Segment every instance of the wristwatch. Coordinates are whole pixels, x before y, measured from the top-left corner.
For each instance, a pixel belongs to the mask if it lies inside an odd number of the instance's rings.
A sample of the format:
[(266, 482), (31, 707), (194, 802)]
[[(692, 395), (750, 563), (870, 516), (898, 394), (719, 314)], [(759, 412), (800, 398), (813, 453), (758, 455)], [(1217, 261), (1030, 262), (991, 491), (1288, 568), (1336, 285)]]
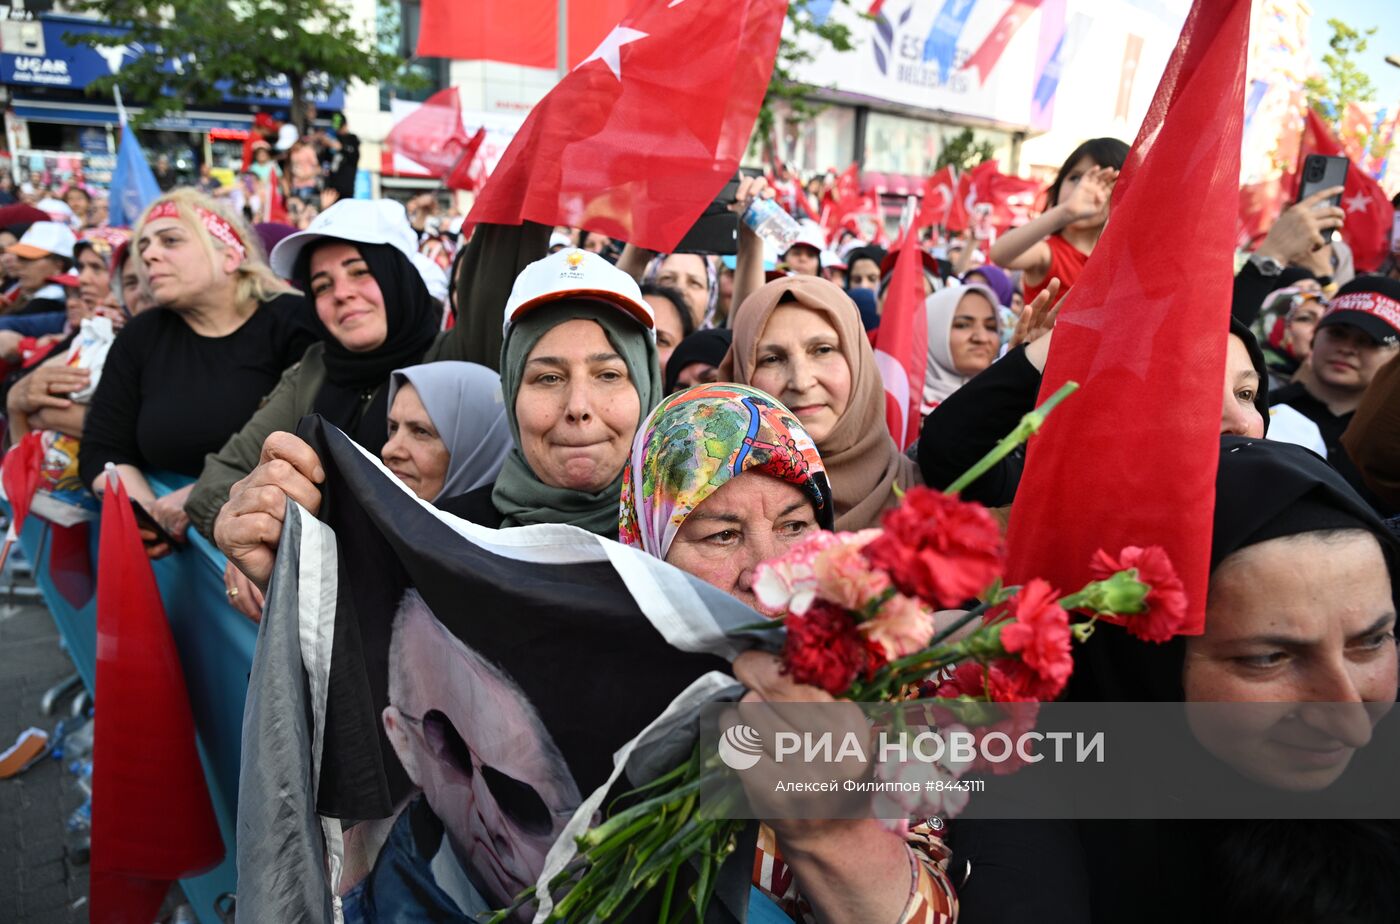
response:
[(1261, 275), (1267, 277), (1278, 277), (1282, 272), (1285, 266), (1274, 258), (1256, 253), (1249, 256), (1249, 262), (1253, 264)]

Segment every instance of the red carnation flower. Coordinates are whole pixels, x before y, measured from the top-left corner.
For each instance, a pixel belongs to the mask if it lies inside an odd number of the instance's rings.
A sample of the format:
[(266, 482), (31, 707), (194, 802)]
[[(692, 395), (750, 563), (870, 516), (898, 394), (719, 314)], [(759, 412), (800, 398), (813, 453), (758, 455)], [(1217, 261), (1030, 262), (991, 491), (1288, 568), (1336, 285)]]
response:
[(1090, 564), (1091, 572), (1095, 580), (1104, 580), (1121, 570), (1136, 569), (1139, 581), (1151, 588), (1145, 599), (1146, 611), (1138, 614), (1125, 614), (1124, 625), (1128, 632), (1144, 640), (1159, 643), (1166, 642), (1176, 635), (1187, 618), (1187, 598), (1183, 583), (1178, 576), (1165, 550), (1159, 546), (1140, 547), (1128, 546), (1115, 558), (1102, 550), (1096, 552)]
[(1046, 581), (1036, 578), (1028, 582), (1007, 604), (1003, 614), (1014, 620), (1003, 626), (1000, 637), (1002, 645), (1009, 654), (1019, 654), (1021, 662), (1035, 672), (1041, 681), (1038, 690), (1041, 699), (1053, 699), (1063, 688), (1073, 669), (1071, 653), (1071, 635), (1067, 613), (1057, 604), (1057, 593)]
[(883, 534), (862, 549), (872, 564), (886, 571), (902, 593), (919, 598), (937, 608), (952, 608), (978, 595), (1001, 575), (1004, 565), (1004, 549), (998, 523), (985, 508), (927, 488), (917, 486), (908, 492), (899, 506), (883, 514)]
[(1003, 659), (991, 663), (989, 670), (975, 661), (963, 661), (938, 689), (936, 695), (940, 698), (955, 699), (966, 696), (976, 699), (989, 699), (994, 702), (1030, 702), (1045, 699), (1040, 694), (1041, 681), (1038, 675), (1021, 662), (1013, 659)]
[(849, 612), (818, 601), (802, 614), (789, 614), (786, 620), (786, 636), (783, 653), (784, 667), (796, 682), (818, 687), (837, 697), (847, 692), (858, 675), (869, 679), (887, 661), (879, 643), (868, 641), (858, 630), (856, 622)]

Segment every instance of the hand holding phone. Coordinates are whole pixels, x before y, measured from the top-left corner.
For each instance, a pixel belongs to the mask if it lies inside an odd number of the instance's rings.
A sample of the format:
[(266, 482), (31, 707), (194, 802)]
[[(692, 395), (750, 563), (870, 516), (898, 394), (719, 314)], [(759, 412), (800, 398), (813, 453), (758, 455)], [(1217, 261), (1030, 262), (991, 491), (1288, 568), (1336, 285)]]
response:
[[(129, 498), (138, 528), (143, 534), (143, 543), (149, 550), (164, 545), (170, 550), (174, 549), (177, 543), (175, 539), (163, 528), (140, 502), (133, 498)], [(150, 539), (145, 538), (147, 533), (151, 535)]]
[[(1342, 194), (1339, 188), (1344, 187), (1349, 167), (1349, 163), (1346, 157), (1311, 154), (1305, 158), (1298, 195), (1298, 203), (1310, 199), (1318, 193), (1331, 188), (1338, 188), (1336, 193), (1322, 198), (1313, 204), (1315, 209), (1340, 207)], [(1335, 229), (1328, 228), (1321, 231), (1324, 242), (1331, 242), (1335, 237)]]

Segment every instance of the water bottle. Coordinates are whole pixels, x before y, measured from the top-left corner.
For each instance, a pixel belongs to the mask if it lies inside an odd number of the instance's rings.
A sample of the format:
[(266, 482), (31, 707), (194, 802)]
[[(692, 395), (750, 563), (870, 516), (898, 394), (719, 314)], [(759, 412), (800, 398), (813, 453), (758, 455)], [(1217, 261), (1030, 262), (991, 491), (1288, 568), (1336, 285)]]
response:
[(91, 719), (74, 728), (67, 730), (61, 739), (61, 749), (58, 756), (66, 761), (81, 760), (91, 754), (93, 746), (94, 723)]
[(796, 240), (800, 232), (800, 225), (784, 209), (771, 199), (757, 198), (744, 212), (742, 218), (745, 224), (761, 239), (770, 245), (780, 254), (785, 252)]
[(80, 834), (88, 831), (91, 826), (91, 802), (90, 798), (72, 811), (68, 817), (66, 825), (67, 831), (71, 834)]

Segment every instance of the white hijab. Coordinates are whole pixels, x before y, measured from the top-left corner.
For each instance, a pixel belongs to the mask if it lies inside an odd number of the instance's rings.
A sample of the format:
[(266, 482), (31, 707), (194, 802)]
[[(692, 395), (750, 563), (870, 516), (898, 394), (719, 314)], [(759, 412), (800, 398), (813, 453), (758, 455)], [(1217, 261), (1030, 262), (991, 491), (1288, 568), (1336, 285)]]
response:
[(955, 368), (950, 345), (951, 327), (957, 308), (965, 295), (975, 291), (984, 295), (992, 306), (998, 305), (998, 297), (988, 286), (975, 284), (953, 285), (935, 292), (926, 299), (927, 343), (928, 354), (921, 411), (925, 415), (965, 383), (969, 377), (961, 375)]

